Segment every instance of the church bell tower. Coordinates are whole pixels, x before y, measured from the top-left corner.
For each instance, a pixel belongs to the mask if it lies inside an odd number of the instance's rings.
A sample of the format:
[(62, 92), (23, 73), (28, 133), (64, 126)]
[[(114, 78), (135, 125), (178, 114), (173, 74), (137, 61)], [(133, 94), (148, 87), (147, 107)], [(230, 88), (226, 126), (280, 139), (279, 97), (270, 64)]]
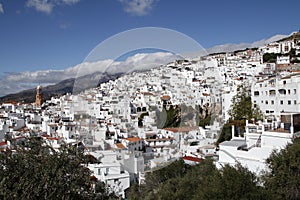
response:
[(35, 101), (36, 105), (37, 106), (41, 106), (42, 104), (42, 86), (38, 85), (36, 91), (37, 89), (36, 96), (36, 103)]

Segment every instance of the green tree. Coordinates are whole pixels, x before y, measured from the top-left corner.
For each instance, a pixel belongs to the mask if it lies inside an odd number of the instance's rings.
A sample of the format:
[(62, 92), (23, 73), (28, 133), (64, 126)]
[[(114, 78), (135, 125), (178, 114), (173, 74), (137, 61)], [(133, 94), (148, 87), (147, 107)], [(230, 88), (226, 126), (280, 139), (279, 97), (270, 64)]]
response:
[(227, 123), (223, 125), (222, 130), (219, 136), (217, 142), (217, 146), (220, 143), (224, 141), (229, 141), (232, 137), (232, 124), (228, 123)]
[(202, 192), (207, 195), (203, 196), (198, 196), (198, 199), (228, 199), (235, 200), (233, 199), (239, 200), (246, 199), (244, 200), (253, 199), (269, 199), (264, 190), (263, 187), (259, 186), (259, 182), (256, 176), (246, 168), (245, 168), (240, 165), (233, 166), (225, 165), (219, 172), (215, 179), (211, 182), (210, 188), (206, 188), (209, 190)]
[[(153, 177), (150, 183), (146, 176), (146, 184), (142, 186), (135, 186), (130, 195), (128, 195), (129, 199), (157, 199), (162, 200), (185, 199), (229, 199), (268, 199), (263, 187), (259, 186), (258, 180), (255, 175), (245, 168), (239, 165), (234, 167), (227, 165), (220, 170), (216, 168), (212, 160), (206, 159), (198, 165), (192, 166), (183, 165), (182, 161), (178, 161), (172, 165), (160, 170)], [(154, 187), (149, 184), (155, 182)], [(151, 177), (154, 174), (150, 174)], [(156, 177), (158, 181), (155, 181)]]
[(12, 150), (8, 149), (4, 152), (0, 154), (0, 198), (3, 199), (83, 199), (106, 198), (106, 196), (102, 194), (95, 194), (92, 186), (96, 184), (91, 178), (89, 169), (84, 166), (86, 162), (86, 158), (81, 151), (79, 151), (75, 148), (63, 146), (57, 151), (48, 145), (40, 138), (26, 138), (21, 145), (14, 144), (14, 149)]
[(278, 56), (282, 54), (272, 53), (266, 53), (264, 54), (263, 55), (263, 62), (266, 63), (276, 63), (277, 57)]
[(253, 105), (252, 102), (250, 94), (250, 90), (248, 89), (243, 85), (242, 85), (237, 88), (237, 93), (232, 99), (232, 103), (231, 107), (228, 112), (230, 116), (230, 118), (226, 124), (225, 123), (223, 127), (218, 139), (217, 144), (218, 144), (226, 140), (230, 140), (232, 136), (232, 124), (235, 128), (235, 134), (236, 136), (240, 135), (244, 133), (245, 129), (246, 122), (245, 121), (246, 119), (250, 121), (254, 119), (255, 120), (259, 120), (263, 119), (263, 115), (261, 111), (258, 107)]
[(279, 152), (273, 152), (267, 160), (267, 164), (269, 169), (266, 173), (264, 178), (265, 182), (264, 184), (269, 193), (273, 195), (273, 199), (300, 199), (300, 137), (293, 140), (293, 144), (289, 144), (285, 149), (283, 149)]
[(258, 107), (254, 107), (252, 104), (250, 90), (248, 89), (243, 85), (239, 86), (238, 86), (237, 90), (237, 94), (232, 98), (232, 104), (230, 109), (228, 113), (229, 113), (231, 121), (232, 120), (243, 120), (247, 119), (249, 120), (253, 119), (253, 118), (257, 120), (262, 119), (263, 116), (262, 113)]

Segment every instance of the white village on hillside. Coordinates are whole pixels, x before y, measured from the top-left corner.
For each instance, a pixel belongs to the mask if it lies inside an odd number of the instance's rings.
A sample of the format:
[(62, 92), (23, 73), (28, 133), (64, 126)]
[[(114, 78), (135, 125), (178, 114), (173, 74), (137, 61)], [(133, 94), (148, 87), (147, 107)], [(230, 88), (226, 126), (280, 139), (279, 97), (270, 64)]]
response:
[[(110, 189), (120, 196), (125, 198), (125, 191), (133, 183), (143, 184), (146, 173), (156, 169), (181, 158), (187, 163), (192, 165), (200, 162), (207, 157), (213, 158), (218, 169), (227, 164), (234, 165), (238, 163), (258, 175), (266, 168), (266, 160), (274, 150), (279, 150), (283, 148), (295, 138), (299, 136), (300, 128), (300, 33), (295, 33), (287, 38), (256, 48), (252, 48), (231, 52), (211, 54), (197, 59), (187, 60), (179, 60), (145, 71), (128, 73), (115, 80), (111, 80), (101, 84), (97, 88), (88, 89), (77, 94), (68, 94), (58, 97), (53, 97), (49, 100), (43, 100), (43, 87), (37, 86), (36, 103), (27, 104), (11, 101), (4, 102), (0, 108), (0, 150), (4, 151), (12, 145), (7, 138), (12, 138), (18, 141), (32, 135), (40, 136), (49, 144), (55, 148), (59, 148), (62, 143), (83, 147), (85, 153), (94, 156), (101, 163), (88, 165), (94, 177), (108, 185)], [(245, 131), (235, 126), (231, 127), (232, 136), (231, 140), (215, 145), (224, 125), (230, 118), (229, 110), (232, 106), (232, 99), (238, 92), (241, 85), (250, 90), (252, 105), (262, 111), (263, 119), (258, 121), (245, 119)], [(201, 119), (205, 119), (209, 114), (210, 118), (207, 124), (200, 126)], [(176, 112), (171, 121), (169, 116), (170, 112)], [(277, 55), (268, 59), (267, 55)]]

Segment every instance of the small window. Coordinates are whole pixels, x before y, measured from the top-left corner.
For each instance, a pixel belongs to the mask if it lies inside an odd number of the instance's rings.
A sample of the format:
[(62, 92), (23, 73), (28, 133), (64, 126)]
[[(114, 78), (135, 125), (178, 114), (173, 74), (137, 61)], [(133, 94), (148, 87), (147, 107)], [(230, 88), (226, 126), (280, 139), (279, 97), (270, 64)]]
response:
[(294, 100), (294, 104), (296, 105), (297, 104), (297, 100)]
[(283, 81), (284, 86), (286, 83), (286, 81)]
[(288, 105), (291, 105), (291, 100), (288, 100)]
[(288, 94), (290, 94), (290, 89), (288, 89)]
[(266, 99), (265, 104), (268, 104), (268, 101)]
[(259, 91), (254, 91), (254, 96), (259, 96)]
[(275, 90), (269, 90), (269, 95), (273, 96), (277, 93), (276, 92)]
[(281, 94), (285, 94), (284, 95), (286, 94), (286, 90), (284, 89), (280, 89), (277, 91)]
[(283, 100), (282, 101), (281, 99), (280, 104), (283, 105)]
[(274, 105), (274, 100), (271, 100), (271, 104)]
[(297, 92), (296, 88), (295, 90), (294, 88), (294, 94), (298, 93)]

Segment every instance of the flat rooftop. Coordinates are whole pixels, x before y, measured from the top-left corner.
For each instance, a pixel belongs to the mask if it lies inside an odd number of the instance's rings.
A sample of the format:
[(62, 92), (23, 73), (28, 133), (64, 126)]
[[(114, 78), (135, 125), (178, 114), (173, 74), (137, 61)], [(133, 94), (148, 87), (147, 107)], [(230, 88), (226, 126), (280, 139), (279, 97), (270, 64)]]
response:
[(246, 145), (246, 143), (244, 139), (242, 140), (241, 140), (233, 139), (235, 140), (225, 141), (221, 143), (220, 144), (220, 145), (225, 146), (240, 147), (238, 146)]

